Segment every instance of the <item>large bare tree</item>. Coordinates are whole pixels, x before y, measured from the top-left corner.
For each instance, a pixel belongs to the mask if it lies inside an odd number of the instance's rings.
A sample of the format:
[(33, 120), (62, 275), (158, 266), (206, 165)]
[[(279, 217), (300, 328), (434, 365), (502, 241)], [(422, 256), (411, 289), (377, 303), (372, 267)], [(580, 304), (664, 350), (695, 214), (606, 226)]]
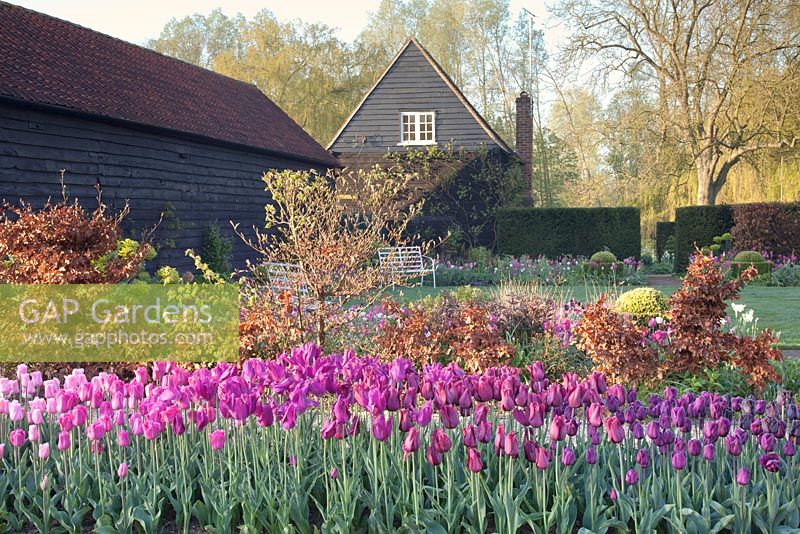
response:
[(797, 68), (800, 51), (800, 9), (796, 0), (562, 0), (557, 13), (573, 25), (573, 35), (566, 49), (567, 58), (587, 62), (608, 76), (644, 78), (658, 103), (657, 116), (665, 138), (682, 145), (693, 164), (697, 180), (697, 203), (714, 204), (732, 169), (746, 157), (765, 149), (795, 146), (800, 132), (791, 132), (786, 119), (791, 112), (791, 88), (798, 75)]

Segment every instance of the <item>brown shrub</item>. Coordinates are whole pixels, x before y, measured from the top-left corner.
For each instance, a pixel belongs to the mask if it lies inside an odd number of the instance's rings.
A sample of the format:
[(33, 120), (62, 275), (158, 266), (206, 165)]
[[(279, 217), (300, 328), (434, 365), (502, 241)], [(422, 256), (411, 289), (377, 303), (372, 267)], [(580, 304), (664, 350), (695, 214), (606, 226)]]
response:
[[(87, 214), (77, 202), (69, 203), (66, 199), (54, 204), (49, 202), (39, 210), (34, 210), (28, 203), (17, 206), (6, 205), (0, 208), (0, 283), (25, 284), (95, 284), (116, 283), (129, 279), (138, 272), (142, 263), (153, 250), (145, 242), (134, 252), (124, 257), (115, 255), (118, 240), (122, 237), (121, 223), (128, 212), (127, 207), (115, 216), (107, 215), (103, 204), (99, 202), (95, 210)], [(97, 268), (97, 262), (103, 262), (103, 268)]]

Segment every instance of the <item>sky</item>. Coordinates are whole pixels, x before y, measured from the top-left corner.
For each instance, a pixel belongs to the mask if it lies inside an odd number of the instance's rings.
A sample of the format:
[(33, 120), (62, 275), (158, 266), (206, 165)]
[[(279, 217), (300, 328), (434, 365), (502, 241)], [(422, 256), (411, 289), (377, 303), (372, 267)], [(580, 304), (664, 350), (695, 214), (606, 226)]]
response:
[[(41, 12), (138, 44), (144, 44), (150, 38), (157, 37), (166, 23), (173, 17), (179, 19), (197, 12), (205, 14), (220, 6), (227, 15), (239, 13), (249, 17), (265, 7), (275, 13), (279, 20), (300, 19), (306, 22), (322, 22), (339, 30), (338, 37), (347, 42), (352, 41), (366, 24), (369, 13), (377, 8), (380, 0), (140, 0), (133, 1), (107, 0), (9, 0), (13, 3)], [(515, 16), (525, 7), (537, 16), (536, 24), (545, 25), (545, 35), (549, 47), (553, 44), (552, 38), (556, 33), (549, 26), (543, 0), (511, 0), (511, 9)]]

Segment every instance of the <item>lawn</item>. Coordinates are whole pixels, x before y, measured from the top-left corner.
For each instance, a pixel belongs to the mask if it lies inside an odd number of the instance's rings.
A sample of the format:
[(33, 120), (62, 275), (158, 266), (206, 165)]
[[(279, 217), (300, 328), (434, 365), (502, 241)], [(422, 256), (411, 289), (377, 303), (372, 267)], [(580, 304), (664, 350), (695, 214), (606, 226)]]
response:
[[(753, 309), (759, 320), (759, 326), (771, 329), (781, 333), (779, 347), (783, 349), (800, 349), (800, 287), (790, 287), (786, 288), (749, 286), (743, 289), (740, 302)], [(554, 293), (564, 300), (573, 297), (581, 301), (595, 298), (607, 288), (592, 286), (569, 286), (553, 289)], [(415, 300), (447, 290), (453, 291), (454, 287), (434, 288), (428, 286), (399, 289), (392, 292), (397, 296), (401, 296), (407, 300)], [(657, 287), (668, 296), (677, 290), (678, 284)], [(612, 288), (611, 292), (619, 292), (622, 288)], [(485, 288), (487, 292), (492, 288)]]

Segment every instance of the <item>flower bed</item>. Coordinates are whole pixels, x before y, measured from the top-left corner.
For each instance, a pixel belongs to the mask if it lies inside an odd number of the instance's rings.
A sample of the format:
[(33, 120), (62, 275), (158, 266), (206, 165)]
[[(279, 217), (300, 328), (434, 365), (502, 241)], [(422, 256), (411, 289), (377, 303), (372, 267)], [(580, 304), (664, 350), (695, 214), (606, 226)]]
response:
[(678, 395), (674, 389), (642, 399), (624, 385), (609, 385), (597, 372), (580, 381), (573, 373), (551, 383), (538, 362), (526, 368), (499, 367), (468, 374), (455, 365), (427, 365), (419, 371), (406, 359), (385, 362), (351, 353), (324, 356), (315, 346), (306, 345), (271, 360), (248, 359), (241, 367), (226, 363), (189, 372), (166, 362), (138, 369), (130, 382), (105, 373), (88, 380), (79, 369), (57, 382), (21, 366), (13, 379), (0, 379), (0, 520), (3, 528), (20, 529), (29, 524), (42, 531), (56, 525), (74, 533), (92, 525), (100, 532), (128, 532), (134, 525), (151, 532), (170, 514), (186, 532), (190, 522), (223, 533), (240, 526), (250, 531), (317, 528), (347, 532), (377, 530), (512, 532), (525, 524), (537, 531), (571, 532), (579, 525), (593, 531), (624, 530), (764, 531), (773, 532), (778, 526), (799, 527), (796, 445), (800, 432), (800, 418), (794, 396), (782, 391), (772, 400), (703, 393)]
[(627, 258), (620, 262), (615, 262), (605, 269), (581, 257), (564, 256), (556, 259), (549, 259), (545, 257), (532, 258), (528, 256), (517, 257), (509, 256), (501, 256), (482, 261), (449, 261), (441, 263), (437, 266), (437, 282), (443, 286), (476, 285), (495, 285), (504, 281), (513, 280), (523, 282), (533, 282), (553, 286), (582, 284), (592, 281), (625, 285), (639, 285), (644, 283), (644, 278), (641, 272), (642, 266), (636, 258)]

